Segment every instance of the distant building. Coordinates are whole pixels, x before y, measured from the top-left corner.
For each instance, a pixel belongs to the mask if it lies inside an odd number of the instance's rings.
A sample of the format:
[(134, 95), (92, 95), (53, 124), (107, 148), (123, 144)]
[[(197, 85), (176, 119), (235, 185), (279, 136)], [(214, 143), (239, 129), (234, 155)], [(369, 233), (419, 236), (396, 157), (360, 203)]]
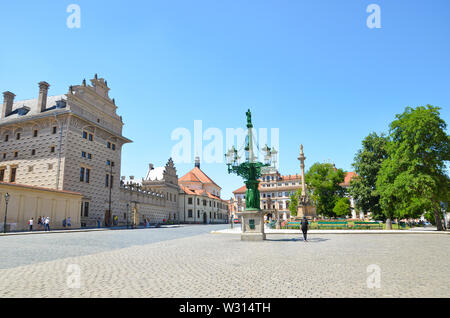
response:
[(152, 202), (141, 204), (141, 208), (139, 213), (141, 218), (140, 223), (144, 222), (145, 218), (152, 223), (160, 223), (164, 221), (179, 221), (178, 210), (178, 203), (180, 188), (178, 184), (178, 178), (176, 169), (172, 158), (169, 159), (165, 166), (157, 167), (155, 168), (153, 164), (149, 164), (149, 169), (146, 176), (141, 183), (141, 190), (162, 195), (161, 196), (162, 202), (156, 202), (159, 204), (152, 204)]
[[(289, 175), (281, 175), (277, 169), (271, 167), (262, 170), (259, 187), (260, 193), (260, 209), (271, 211), (276, 210), (279, 214), (281, 219), (288, 219), (291, 217), (289, 208), (292, 194), (293, 196), (301, 187), (301, 174)], [(246, 187), (245, 185), (233, 192), (234, 196), (234, 208), (240, 212), (245, 210), (245, 197)], [(341, 186), (347, 187), (350, 185), (350, 181), (356, 174), (353, 172), (347, 172), (344, 181)], [(352, 213), (354, 213), (354, 201), (351, 197)], [(266, 215), (270, 218), (275, 219), (276, 216), (269, 213)]]
[(195, 161), (195, 167), (177, 181), (181, 190), (179, 204), (179, 213), (181, 222), (188, 223), (201, 223), (205, 224), (216, 223), (225, 223), (229, 220), (228, 209), (228, 201), (220, 199), (221, 192), (221, 188), (200, 169), (200, 161), (198, 156)]
[[(354, 219), (358, 218), (360, 219), (364, 219), (364, 212), (360, 211), (359, 215), (357, 215), (355, 203), (355, 201), (353, 197), (349, 195), (349, 197), (351, 209), (352, 218)], [(344, 182), (341, 184), (340, 185), (346, 189), (348, 192), (348, 188), (349, 190), (351, 180), (357, 176), (356, 172), (347, 172), (345, 175)]]

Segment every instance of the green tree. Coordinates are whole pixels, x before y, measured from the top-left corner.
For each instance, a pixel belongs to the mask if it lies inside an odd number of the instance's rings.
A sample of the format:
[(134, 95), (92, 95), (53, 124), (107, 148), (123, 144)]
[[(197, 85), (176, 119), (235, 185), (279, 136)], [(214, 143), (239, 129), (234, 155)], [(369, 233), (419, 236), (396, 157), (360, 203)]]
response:
[(301, 188), (300, 188), (292, 195), (290, 197), (289, 209), (291, 216), (297, 216), (298, 206), (298, 198), (301, 194)]
[(333, 210), (333, 211), (336, 215), (341, 217), (349, 215), (351, 212), (351, 208), (350, 201), (348, 197), (344, 197), (339, 199), (338, 199)]
[(408, 217), (416, 217), (426, 211), (433, 212), (438, 230), (443, 230), (441, 219), (442, 215), (441, 204), (449, 201), (450, 180), (446, 172), (446, 164), (450, 159), (450, 138), (446, 131), (446, 122), (440, 118), (439, 107), (428, 105), (415, 108), (407, 107), (403, 113), (396, 115), (396, 120), (390, 124), (390, 141), (388, 145), (388, 157), (382, 164), (377, 177), (376, 187), (380, 197), (380, 203), (387, 220), (387, 228), (390, 228), (390, 219), (395, 216), (399, 218)]
[(325, 163), (315, 163), (305, 175), (305, 181), (312, 192), (311, 198), (316, 203), (317, 214), (331, 217), (335, 217), (336, 215), (333, 210), (338, 200), (345, 195), (345, 189), (339, 185), (344, 181), (345, 172), (341, 169), (336, 169), (333, 164)]
[(349, 192), (354, 199), (356, 207), (365, 213), (371, 212), (374, 219), (384, 219), (379, 201), (380, 197), (376, 190), (377, 175), (383, 162), (387, 157), (387, 145), (388, 141), (387, 137), (382, 134), (380, 136), (375, 133), (370, 133), (362, 142), (362, 147), (355, 156), (353, 166), (357, 174), (358, 175), (351, 180)]

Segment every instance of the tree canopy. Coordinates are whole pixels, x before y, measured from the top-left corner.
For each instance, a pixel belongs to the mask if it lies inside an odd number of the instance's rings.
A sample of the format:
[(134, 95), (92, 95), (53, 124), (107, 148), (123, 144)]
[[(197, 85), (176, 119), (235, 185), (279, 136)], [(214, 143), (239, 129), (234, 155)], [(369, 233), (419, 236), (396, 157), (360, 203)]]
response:
[(337, 169), (334, 165), (327, 163), (315, 163), (308, 171), (305, 175), (305, 181), (312, 192), (311, 198), (315, 202), (316, 206), (317, 214), (331, 217), (335, 217), (337, 215), (333, 210), (338, 200), (345, 195), (345, 190), (340, 184), (344, 181), (345, 173), (342, 169)]
[(407, 107), (403, 113), (396, 115), (396, 119), (390, 125), (390, 140), (387, 145), (388, 157), (383, 162), (377, 176), (376, 186), (377, 192), (380, 196), (381, 207), (387, 218), (398, 217), (416, 217), (427, 211), (434, 211), (438, 230), (442, 230), (441, 213), (441, 203), (449, 203), (449, 193), (450, 185), (449, 178), (446, 172), (446, 165), (450, 159), (450, 149), (449, 136), (446, 132), (446, 122), (440, 118), (439, 107), (428, 105), (415, 108)]
[(351, 207), (349, 198), (348, 197), (345, 197), (338, 199), (333, 209), (333, 211), (336, 215), (337, 216), (342, 217), (350, 215), (351, 211)]
[(387, 146), (388, 140), (386, 136), (382, 134), (380, 136), (375, 133), (370, 133), (362, 142), (362, 147), (355, 156), (353, 166), (357, 175), (357, 176), (352, 179), (349, 191), (353, 198), (354, 198), (356, 207), (366, 213), (371, 212), (374, 219), (383, 219), (380, 203), (379, 201), (380, 197), (376, 190), (376, 186), (377, 176), (383, 162), (387, 157)]

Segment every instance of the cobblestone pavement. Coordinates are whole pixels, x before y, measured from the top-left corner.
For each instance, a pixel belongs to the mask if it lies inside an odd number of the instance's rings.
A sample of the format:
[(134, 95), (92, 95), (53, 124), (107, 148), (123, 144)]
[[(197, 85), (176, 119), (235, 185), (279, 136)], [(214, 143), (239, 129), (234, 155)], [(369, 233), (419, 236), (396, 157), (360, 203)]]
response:
[[(241, 242), (239, 236), (222, 234), (203, 234), (147, 243), (137, 242), (133, 245), (122, 248), (41, 262), (37, 260), (32, 264), (8, 268), (0, 270), (0, 297), (221, 297), (420, 297), (450, 297), (449, 281), (450, 271), (449, 237), (445, 235), (425, 235), (421, 234), (399, 235), (313, 235), (307, 244), (294, 235), (273, 235), (263, 242)], [(380, 288), (367, 288), (367, 278), (372, 274), (367, 272), (367, 267), (373, 263), (381, 269)], [(80, 267), (80, 288), (69, 288), (67, 282), (74, 284), (73, 273), (67, 272), (71, 263)], [(92, 238), (88, 236), (84, 243), (87, 249)]]
[(229, 226), (222, 224), (220, 225), (184, 225), (180, 227), (172, 228), (158, 228), (130, 230), (115, 230), (86, 232), (60, 233), (53, 232), (46, 234), (43, 233), (0, 237), (0, 269), (8, 268), (63, 258), (99, 253), (132, 246), (137, 245), (143, 245), (168, 240), (208, 233), (212, 231), (225, 229)]

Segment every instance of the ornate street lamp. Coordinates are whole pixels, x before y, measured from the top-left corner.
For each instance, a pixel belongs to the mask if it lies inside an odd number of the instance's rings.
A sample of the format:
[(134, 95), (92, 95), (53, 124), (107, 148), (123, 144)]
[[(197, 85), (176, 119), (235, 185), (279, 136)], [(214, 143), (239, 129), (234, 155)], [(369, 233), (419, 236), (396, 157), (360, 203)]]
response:
[(253, 149), (253, 137), (252, 130), (253, 126), (251, 118), (251, 113), (248, 109), (247, 116), (247, 121), (248, 135), (246, 139), (245, 149), (246, 159), (242, 164), (240, 162), (237, 150), (234, 146), (225, 155), (228, 168), (228, 173), (234, 173), (244, 178), (247, 189), (245, 196), (246, 207), (244, 212), (237, 212), (242, 218), (243, 222), (241, 240), (265, 240), (263, 211), (260, 208), (260, 194), (258, 189), (259, 183), (258, 179), (261, 177), (261, 168), (271, 165), (273, 157), (278, 153), (272, 150), (266, 145), (263, 150), (267, 153), (264, 158), (265, 163), (258, 162), (255, 157)]
[(9, 193), (6, 193), (4, 197), (5, 199), (5, 210), (4, 227), (4, 233), (6, 233), (7, 219), (8, 204), (10, 196)]

